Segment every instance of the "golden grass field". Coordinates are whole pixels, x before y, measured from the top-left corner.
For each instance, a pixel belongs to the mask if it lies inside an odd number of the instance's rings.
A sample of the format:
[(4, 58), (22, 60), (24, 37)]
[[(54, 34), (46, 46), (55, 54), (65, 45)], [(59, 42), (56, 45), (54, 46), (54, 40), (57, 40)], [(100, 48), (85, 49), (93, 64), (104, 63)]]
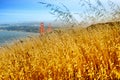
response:
[(92, 25), (91, 27), (85, 28), (76, 27), (61, 29), (55, 30), (52, 32), (48, 34), (42, 35), (44, 36), (32, 37), (21, 41), (13, 43), (15, 44), (9, 45), (0, 49), (0, 80), (94, 80), (115, 80), (120, 79), (120, 25), (116, 23), (113, 24), (100, 24)]

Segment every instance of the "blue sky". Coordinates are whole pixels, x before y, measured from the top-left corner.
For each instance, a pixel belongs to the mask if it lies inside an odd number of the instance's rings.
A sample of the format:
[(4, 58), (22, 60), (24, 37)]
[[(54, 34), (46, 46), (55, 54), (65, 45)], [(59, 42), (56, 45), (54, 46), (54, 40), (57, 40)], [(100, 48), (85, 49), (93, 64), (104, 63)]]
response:
[(42, 5), (41, 5), (37, 2), (41, 0), (0, 0), (0, 23), (11, 23), (26, 22), (41, 21), (49, 21), (54, 19), (50, 19), (53, 17), (50, 13), (49, 15), (49, 10)]
[[(38, 22), (45, 21), (52, 21), (56, 18), (48, 12), (50, 11), (50, 10), (46, 8), (42, 5), (41, 5), (37, 2), (41, 1), (44, 1), (50, 3), (57, 4), (55, 5), (60, 5), (60, 3), (64, 3), (71, 11), (72, 12), (74, 12), (75, 13), (80, 11), (80, 6), (78, 4), (80, 0), (0, 0), (0, 23), (14, 23), (25, 22), (29, 22), (40, 21)], [(120, 0), (111, 0), (115, 2), (120, 2)], [(103, 2), (104, 2), (104, 0), (100, 0)]]

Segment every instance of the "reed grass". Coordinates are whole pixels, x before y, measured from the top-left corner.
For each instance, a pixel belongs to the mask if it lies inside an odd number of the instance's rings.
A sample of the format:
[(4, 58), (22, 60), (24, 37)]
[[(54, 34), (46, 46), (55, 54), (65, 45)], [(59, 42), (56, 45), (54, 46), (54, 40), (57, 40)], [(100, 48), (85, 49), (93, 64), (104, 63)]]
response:
[(88, 80), (99, 80), (120, 79), (120, 26), (116, 25), (115, 25), (111, 27), (108, 25), (101, 25), (101, 26), (93, 28), (84, 28), (76, 27), (63, 29), (55, 30), (52, 32), (48, 34), (46, 34), (42, 36), (34, 37), (27, 39), (26, 40), (17, 42), (10, 46), (4, 47), (0, 49), (0, 79), (3, 80)]

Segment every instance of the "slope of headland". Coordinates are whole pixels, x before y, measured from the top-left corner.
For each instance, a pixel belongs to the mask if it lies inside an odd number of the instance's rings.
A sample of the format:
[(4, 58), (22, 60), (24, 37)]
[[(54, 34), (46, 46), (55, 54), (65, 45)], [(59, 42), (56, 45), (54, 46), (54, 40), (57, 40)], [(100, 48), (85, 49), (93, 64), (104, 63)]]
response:
[(84, 80), (88, 79), (105, 80), (109, 80), (107, 79), (113, 80), (120, 79), (120, 26), (119, 22), (111, 22), (107, 23), (101, 23), (92, 25), (86, 28), (81, 28), (78, 26), (70, 28), (54, 30), (53, 32), (43, 35), (44, 36), (32, 37), (30, 38), (22, 41), (22, 40), (19, 41), (14, 43), (14, 44), (9, 46), (3, 47), (0, 50), (0, 79), (7, 80), (11, 79), (12, 80), (16, 79), (17, 80)]

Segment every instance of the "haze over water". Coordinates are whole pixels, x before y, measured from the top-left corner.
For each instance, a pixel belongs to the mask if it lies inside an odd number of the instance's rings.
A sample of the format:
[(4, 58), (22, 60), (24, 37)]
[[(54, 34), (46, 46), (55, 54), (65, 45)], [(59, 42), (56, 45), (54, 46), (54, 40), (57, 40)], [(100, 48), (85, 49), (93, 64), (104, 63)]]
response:
[(32, 33), (24, 32), (10, 31), (0, 31), (0, 45), (4, 45), (4, 44), (13, 42), (14, 41), (19, 39), (26, 38), (29, 36), (38, 35), (36, 33)]

